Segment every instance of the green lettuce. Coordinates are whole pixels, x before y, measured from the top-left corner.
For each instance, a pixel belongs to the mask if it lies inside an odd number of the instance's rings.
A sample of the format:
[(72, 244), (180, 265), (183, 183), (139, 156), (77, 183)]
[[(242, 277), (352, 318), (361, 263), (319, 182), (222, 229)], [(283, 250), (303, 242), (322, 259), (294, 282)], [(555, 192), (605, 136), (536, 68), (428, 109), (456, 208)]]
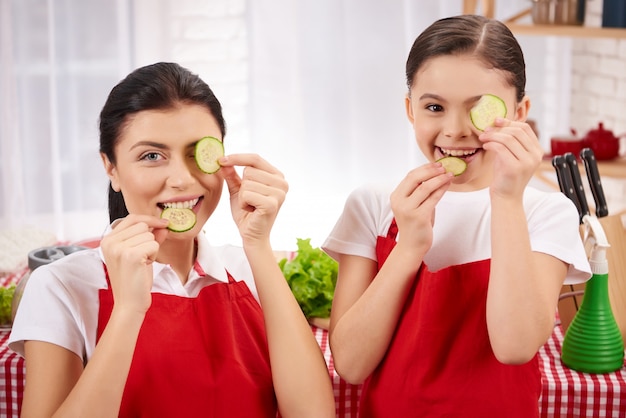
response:
[(279, 261), (279, 266), (304, 314), (308, 318), (314, 317), (329, 318), (337, 277), (338, 263), (322, 250), (311, 246), (310, 239), (303, 239), (297, 238), (297, 244), (298, 250), (295, 257), (291, 260), (284, 258)]
[(0, 286), (0, 325), (6, 326), (12, 324), (12, 301), (16, 287), (15, 283), (10, 285), (11, 286), (5, 287)]

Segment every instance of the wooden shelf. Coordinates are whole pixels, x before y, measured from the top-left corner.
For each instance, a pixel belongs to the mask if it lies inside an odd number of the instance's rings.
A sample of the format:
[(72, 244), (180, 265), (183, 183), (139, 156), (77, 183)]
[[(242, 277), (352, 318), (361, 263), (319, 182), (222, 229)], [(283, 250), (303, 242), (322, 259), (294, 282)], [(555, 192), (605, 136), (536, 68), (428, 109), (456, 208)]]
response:
[(516, 35), (547, 36), (577, 37), (596, 38), (611, 38), (626, 39), (626, 28), (614, 28), (592, 27), (569, 25), (548, 25), (528, 24), (506, 23), (510, 30)]

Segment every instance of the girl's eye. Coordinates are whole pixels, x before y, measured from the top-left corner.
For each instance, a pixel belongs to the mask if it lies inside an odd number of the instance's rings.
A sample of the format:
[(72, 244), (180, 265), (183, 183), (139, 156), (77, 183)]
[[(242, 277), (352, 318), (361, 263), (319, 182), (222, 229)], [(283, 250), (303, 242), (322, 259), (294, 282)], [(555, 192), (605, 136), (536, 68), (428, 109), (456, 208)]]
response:
[(141, 156), (140, 160), (153, 161), (158, 161), (161, 157), (159, 153), (155, 152), (148, 152)]
[(426, 109), (433, 112), (439, 112), (443, 111), (443, 107), (441, 105), (435, 104), (431, 104), (426, 106)]

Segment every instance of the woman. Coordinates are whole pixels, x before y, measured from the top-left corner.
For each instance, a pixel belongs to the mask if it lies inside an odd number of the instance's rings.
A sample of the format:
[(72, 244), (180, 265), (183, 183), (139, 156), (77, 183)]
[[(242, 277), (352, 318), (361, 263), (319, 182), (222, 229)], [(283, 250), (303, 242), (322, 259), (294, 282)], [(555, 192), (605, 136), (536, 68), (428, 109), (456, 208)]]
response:
[[(176, 64), (159, 63), (134, 70), (112, 90), (100, 114), (100, 149), (104, 167), (110, 180), (109, 203), (111, 226), (98, 249), (77, 252), (34, 271), (24, 292), (11, 334), (11, 348), (25, 356), (27, 372), (22, 417), (77, 416), (148, 416), (275, 417), (278, 411), (284, 417), (334, 417), (334, 400), (329, 376), (319, 347), (274, 258), (268, 235), (289, 187), (279, 171), (256, 154), (232, 154), (219, 159), (221, 169), (214, 174), (203, 173), (195, 163), (194, 148), (201, 138), (211, 136), (223, 142), (225, 126), (219, 101), (202, 79)], [(243, 248), (212, 248), (201, 230), (221, 199), (223, 181), (228, 185), (232, 215), (241, 235)], [(196, 217), (195, 226), (184, 232), (172, 232), (161, 215), (165, 208), (189, 209)], [(241, 177), (234, 168), (244, 167)]]

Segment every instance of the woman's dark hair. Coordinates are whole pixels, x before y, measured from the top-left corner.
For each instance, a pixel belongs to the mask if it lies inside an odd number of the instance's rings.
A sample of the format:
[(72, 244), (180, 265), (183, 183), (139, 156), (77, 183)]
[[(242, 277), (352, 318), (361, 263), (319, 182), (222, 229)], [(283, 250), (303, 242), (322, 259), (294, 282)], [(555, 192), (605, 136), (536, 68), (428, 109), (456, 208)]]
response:
[(472, 54), (486, 65), (492, 68), (503, 71), (508, 83), (516, 89), (516, 97), (518, 102), (522, 100), (525, 94), (526, 77), (525, 72), (525, 63), (521, 47), (514, 36), (505, 24), (499, 21), (475, 15), (463, 15), (441, 19), (435, 22), (421, 33), (414, 42), (409, 54), (406, 64), (406, 79), (409, 90), (413, 84), (414, 78), (417, 72), (428, 59), (439, 56), (457, 54)]
[[(207, 108), (217, 121), (223, 138), (226, 132), (225, 122), (223, 118), (221, 105), (209, 86), (197, 75), (175, 63), (161, 62), (136, 69), (127, 76), (112, 89), (101, 111), (99, 120), (100, 136), (100, 152), (106, 155), (112, 164), (116, 164), (115, 147), (128, 120), (129, 116), (145, 110), (162, 110), (172, 108), (181, 103), (202, 105)], [(109, 183), (108, 205), (110, 221), (127, 216), (128, 212), (121, 192), (116, 192)]]

